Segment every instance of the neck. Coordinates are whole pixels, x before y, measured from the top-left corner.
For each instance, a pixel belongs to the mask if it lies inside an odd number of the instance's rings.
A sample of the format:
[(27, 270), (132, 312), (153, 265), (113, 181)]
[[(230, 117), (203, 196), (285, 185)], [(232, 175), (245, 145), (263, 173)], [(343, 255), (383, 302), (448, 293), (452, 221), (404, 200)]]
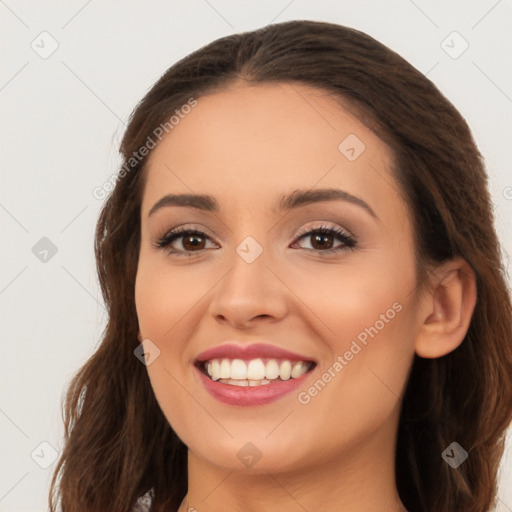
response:
[(284, 512), (296, 512), (318, 510), (342, 512), (361, 510), (368, 512), (405, 512), (396, 488), (395, 475), (396, 421), (388, 421), (382, 428), (363, 440), (352, 443), (350, 447), (335, 455), (331, 454), (319, 463), (280, 473), (263, 470), (257, 474), (222, 468), (215, 466), (189, 451), (188, 458), (188, 492), (178, 512), (223, 512), (227, 510), (245, 512), (267, 512), (272, 509)]

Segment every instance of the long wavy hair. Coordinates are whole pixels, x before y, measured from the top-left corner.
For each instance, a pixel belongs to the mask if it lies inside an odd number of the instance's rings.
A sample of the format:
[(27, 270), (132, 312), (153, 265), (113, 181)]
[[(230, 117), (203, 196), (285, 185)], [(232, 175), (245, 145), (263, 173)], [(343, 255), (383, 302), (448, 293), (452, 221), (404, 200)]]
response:
[[(477, 277), (477, 302), (466, 337), (457, 349), (438, 360), (415, 357), (403, 397), (396, 453), (396, 482), (401, 499), (410, 512), (487, 512), (496, 500), (498, 469), (503, 452), (506, 430), (512, 419), (512, 307), (496, 231), (483, 159), (463, 117), (430, 80), (392, 50), (360, 31), (329, 23), (309, 21), (290, 21), (219, 39), (195, 51), (169, 68), (134, 109), (120, 146), (124, 171), (116, 176), (115, 185), (103, 204), (95, 234), (95, 250), (99, 280), (109, 319), (96, 351), (71, 380), (62, 404), (65, 427), (65, 444), (51, 481), (49, 504), (52, 512), (59, 506), (65, 512), (130, 512), (140, 496), (152, 491), (152, 512), (177, 510), (187, 491), (187, 449), (170, 426), (156, 400), (145, 366), (133, 355), (139, 343), (134, 288), (140, 244), (140, 211), (147, 156), (136, 161), (132, 158), (159, 127), (192, 98), (199, 98), (241, 80), (249, 84), (274, 83), (306, 84), (329, 92), (391, 147), (394, 163), (393, 173), (408, 206), (414, 228), (417, 265), (420, 277), (428, 266), (459, 256), (467, 261)], [(454, 470), (440, 456), (454, 440), (468, 452), (468, 459)]]

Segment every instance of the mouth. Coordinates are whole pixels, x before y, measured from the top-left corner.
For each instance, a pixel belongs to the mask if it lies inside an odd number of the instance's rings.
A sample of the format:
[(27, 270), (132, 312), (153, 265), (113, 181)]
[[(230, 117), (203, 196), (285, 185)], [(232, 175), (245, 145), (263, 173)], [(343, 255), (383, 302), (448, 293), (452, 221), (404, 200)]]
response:
[(248, 346), (241, 346), (237, 344), (226, 344), (208, 350), (197, 356), (194, 365), (206, 390), (216, 399), (225, 404), (246, 406), (255, 405), (263, 405), (274, 401), (284, 396), (300, 386), (317, 365), (316, 361), (308, 358), (268, 344), (260, 344)]
[(196, 362), (197, 368), (208, 378), (213, 381), (232, 386), (245, 387), (252, 387), (269, 385), (290, 380), (297, 379), (309, 372), (316, 366), (316, 362), (303, 360), (296, 361), (287, 359), (265, 358), (257, 358), (248, 360), (223, 358), (224, 359), (215, 358), (209, 360)]

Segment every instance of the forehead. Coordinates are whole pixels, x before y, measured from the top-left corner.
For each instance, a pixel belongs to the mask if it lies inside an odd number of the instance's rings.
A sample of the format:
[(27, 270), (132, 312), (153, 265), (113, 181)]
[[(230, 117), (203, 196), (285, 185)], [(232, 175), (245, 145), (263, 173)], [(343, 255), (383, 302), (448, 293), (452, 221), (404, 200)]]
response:
[(219, 202), (249, 208), (256, 204), (268, 206), (279, 195), (293, 189), (341, 187), (352, 193), (363, 194), (379, 208), (396, 190), (389, 190), (389, 168), (391, 160), (391, 149), (360, 121), (343, 108), (329, 92), (297, 83), (275, 83), (277, 84), (239, 85), (197, 99), (197, 106), (181, 117), (178, 124), (153, 149), (147, 165), (147, 177), (142, 210), (148, 212), (154, 202), (166, 193), (203, 193), (219, 197)]

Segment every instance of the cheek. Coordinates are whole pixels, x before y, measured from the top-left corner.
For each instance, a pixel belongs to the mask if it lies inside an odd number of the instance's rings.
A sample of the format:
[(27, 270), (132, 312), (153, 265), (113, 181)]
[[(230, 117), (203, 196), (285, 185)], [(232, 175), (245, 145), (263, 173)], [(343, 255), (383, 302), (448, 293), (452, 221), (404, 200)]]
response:
[(373, 261), (371, 265), (363, 258), (356, 260), (354, 264), (339, 267), (334, 273), (332, 268), (322, 269), (312, 277), (297, 277), (295, 291), (298, 296), (305, 297), (314, 310), (319, 328), (317, 334), (322, 341), (327, 355), (318, 369), (318, 378), (313, 385), (300, 390), (301, 394), (299, 401), (317, 418), (332, 425), (341, 424), (356, 426), (345, 415), (357, 412), (356, 423), (366, 418), (369, 423), (381, 421), (394, 407), (403, 389), (414, 353), (414, 296), (415, 274), (411, 258), (400, 255)]
[(403, 253), (390, 253), (369, 250), (359, 254), (349, 255), (346, 260), (332, 265), (316, 265), (314, 273), (310, 269), (302, 268), (288, 276), (296, 296), (302, 299), (312, 312), (314, 321), (308, 324), (318, 326), (316, 336), (325, 342), (333, 357), (343, 353), (350, 348), (352, 340), (359, 338), (363, 343), (373, 335), (377, 338), (385, 338), (398, 328), (405, 306), (404, 302), (409, 300), (415, 285), (415, 274), (411, 256)]
[[(169, 266), (147, 258), (142, 254), (140, 258), (135, 285), (135, 301), (140, 331), (143, 338), (151, 340), (160, 350), (158, 357), (146, 368), (157, 401), (162, 411), (175, 431), (188, 434), (182, 440), (189, 441), (189, 436), (193, 434), (194, 427), (186, 419), (196, 414), (200, 416), (201, 410), (193, 411), (195, 403), (188, 394), (184, 374), (187, 362), (186, 351), (187, 341), (190, 337), (190, 333), (184, 331), (191, 326), (185, 321), (187, 313), (198, 300), (198, 294), (203, 294), (191, 280), (187, 273), (176, 269), (171, 273)], [(172, 345), (168, 342), (172, 339)]]
[(135, 285), (135, 300), (138, 319), (142, 335), (148, 338), (161, 340), (168, 339), (171, 334), (176, 339), (175, 328), (180, 320), (186, 316), (193, 306), (207, 290), (207, 283), (200, 285), (202, 281), (195, 278), (187, 271), (182, 268), (173, 269), (170, 265), (166, 265), (164, 259), (154, 258), (150, 264), (150, 259), (141, 254)]

